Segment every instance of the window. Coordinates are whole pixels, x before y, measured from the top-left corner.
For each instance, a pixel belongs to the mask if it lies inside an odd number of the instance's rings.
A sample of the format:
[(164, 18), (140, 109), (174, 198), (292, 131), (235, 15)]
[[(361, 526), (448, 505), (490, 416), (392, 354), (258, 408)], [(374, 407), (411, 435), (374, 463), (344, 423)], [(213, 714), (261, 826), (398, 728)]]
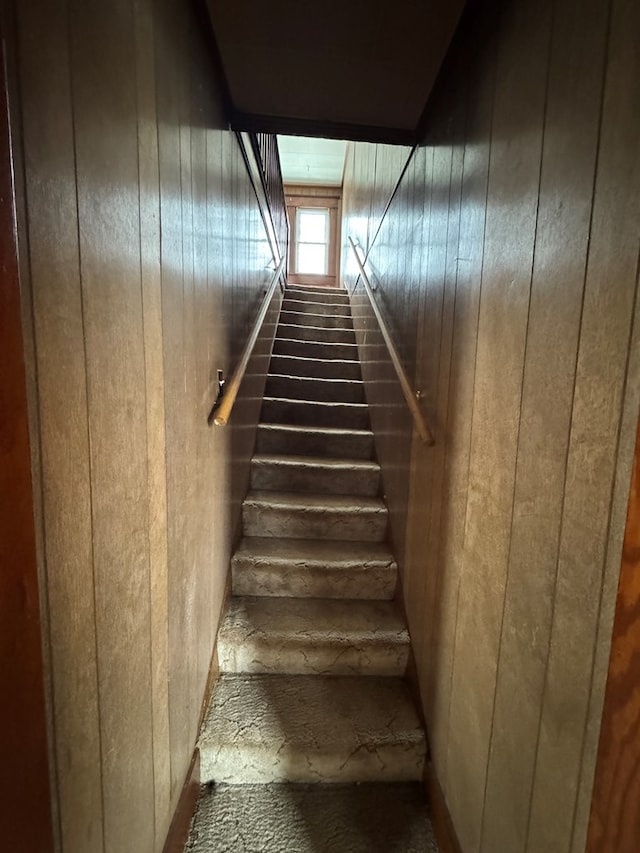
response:
[(296, 239), (296, 272), (301, 274), (328, 275), (329, 235), (329, 209), (315, 208), (297, 208)]

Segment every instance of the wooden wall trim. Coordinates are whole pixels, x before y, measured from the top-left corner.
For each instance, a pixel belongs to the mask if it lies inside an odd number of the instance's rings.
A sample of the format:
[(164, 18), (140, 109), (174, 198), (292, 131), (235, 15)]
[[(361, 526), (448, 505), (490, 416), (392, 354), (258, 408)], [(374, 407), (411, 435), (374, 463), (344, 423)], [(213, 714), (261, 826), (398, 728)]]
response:
[(200, 756), (199, 751), (196, 747), (188, 771), (163, 850), (163, 853), (183, 853), (189, 834), (190, 825), (200, 793)]
[(335, 199), (337, 204), (342, 195), (342, 187), (334, 185), (310, 184), (300, 184), (293, 183), (284, 185), (285, 196), (294, 196), (311, 197), (325, 199)]
[(53, 850), (40, 608), (28, 421), (28, 414), (12, 166), (4, 49), (0, 64), (0, 260), (2, 267), (0, 286), (0, 339), (3, 351), (0, 363), (0, 562), (0, 599), (3, 608), (0, 623), (0, 665), (3, 675), (3, 689), (0, 704), (0, 822), (3, 849), (37, 851)]
[(346, 123), (294, 118), (279, 116), (252, 114), (236, 111), (231, 115), (231, 128), (236, 131), (272, 133), (286, 135), (332, 138), (335, 139), (368, 142), (375, 142), (394, 145), (413, 145), (416, 138), (414, 129), (372, 126)]
[(637, 436), (617, 598), (610, 660), (592, 800), (586, 853), (636, 853), (640, 836), (640, 718), (640, 423)]
[(441, 853), (462, 853), (460, 846), (455, 833), (453, 822), (433, 766), (429, 761), (426, 768), (425, 777), (433, 829)]

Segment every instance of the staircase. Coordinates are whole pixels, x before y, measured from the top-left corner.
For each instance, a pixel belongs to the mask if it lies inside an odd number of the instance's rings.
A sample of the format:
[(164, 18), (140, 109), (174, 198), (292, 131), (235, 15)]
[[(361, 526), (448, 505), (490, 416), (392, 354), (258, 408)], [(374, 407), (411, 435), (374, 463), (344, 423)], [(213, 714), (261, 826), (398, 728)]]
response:
[(297, 286), (286, 289), (275, 341), (251, 471), (251, 489), (243, 504), (243, 538), (232, 560), (232, 597), (218, 636), (218, 655), (221, 672), (200, 737), (201, 781), (235, 784), (282, 782), (310, 783), (402, 782), (422, 779), (425, 754), (424, 733), (404, 679), (409, 653), (409, 635), (402, 615), (394, 600), (398, 568), (386, 542), (388, 512), (381, 498), (380, 470), (373, 458), (373, 444), (348, 299), (344, 291)]

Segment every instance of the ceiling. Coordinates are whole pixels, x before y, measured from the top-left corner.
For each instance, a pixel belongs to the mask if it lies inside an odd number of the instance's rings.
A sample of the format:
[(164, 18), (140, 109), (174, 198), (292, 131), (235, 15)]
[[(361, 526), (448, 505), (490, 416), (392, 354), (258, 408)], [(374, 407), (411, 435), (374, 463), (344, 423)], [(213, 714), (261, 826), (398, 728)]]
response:
[(313, 3), (308, 0), (274, 0), (259, 3), (254, 0), (207, 0), (217, 49), (229, 91), (232, 127), (236, 129), (299, 135), (395, 142), (407, 145), (413, 142), (424, 109), (464, 6), (464, 0), (325, 0)]
[(342, 186), (347, 142), (340, 140), (294, 136), (278, 136), (278, 147), (284, 184), (302, 184), (332, 186)]

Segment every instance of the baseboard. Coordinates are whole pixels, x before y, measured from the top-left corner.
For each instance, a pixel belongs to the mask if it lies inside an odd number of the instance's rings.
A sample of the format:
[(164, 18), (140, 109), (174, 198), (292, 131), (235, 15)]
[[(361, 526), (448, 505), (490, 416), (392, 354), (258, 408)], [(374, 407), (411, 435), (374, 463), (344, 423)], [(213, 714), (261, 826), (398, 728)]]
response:
[(441, 853), (463, 853), (457, 839), (452, 820), (441, 788), (432, 764), (428, 761), (425, 772), (425, 781), (430, 807), (432, 824), (438, 845)]
[(196, 747), (193, 756), (163, 850), (163, 853), (183, 853), (189, 834), (190, 825), (200, 793), (200, 758), (199, 751)]

